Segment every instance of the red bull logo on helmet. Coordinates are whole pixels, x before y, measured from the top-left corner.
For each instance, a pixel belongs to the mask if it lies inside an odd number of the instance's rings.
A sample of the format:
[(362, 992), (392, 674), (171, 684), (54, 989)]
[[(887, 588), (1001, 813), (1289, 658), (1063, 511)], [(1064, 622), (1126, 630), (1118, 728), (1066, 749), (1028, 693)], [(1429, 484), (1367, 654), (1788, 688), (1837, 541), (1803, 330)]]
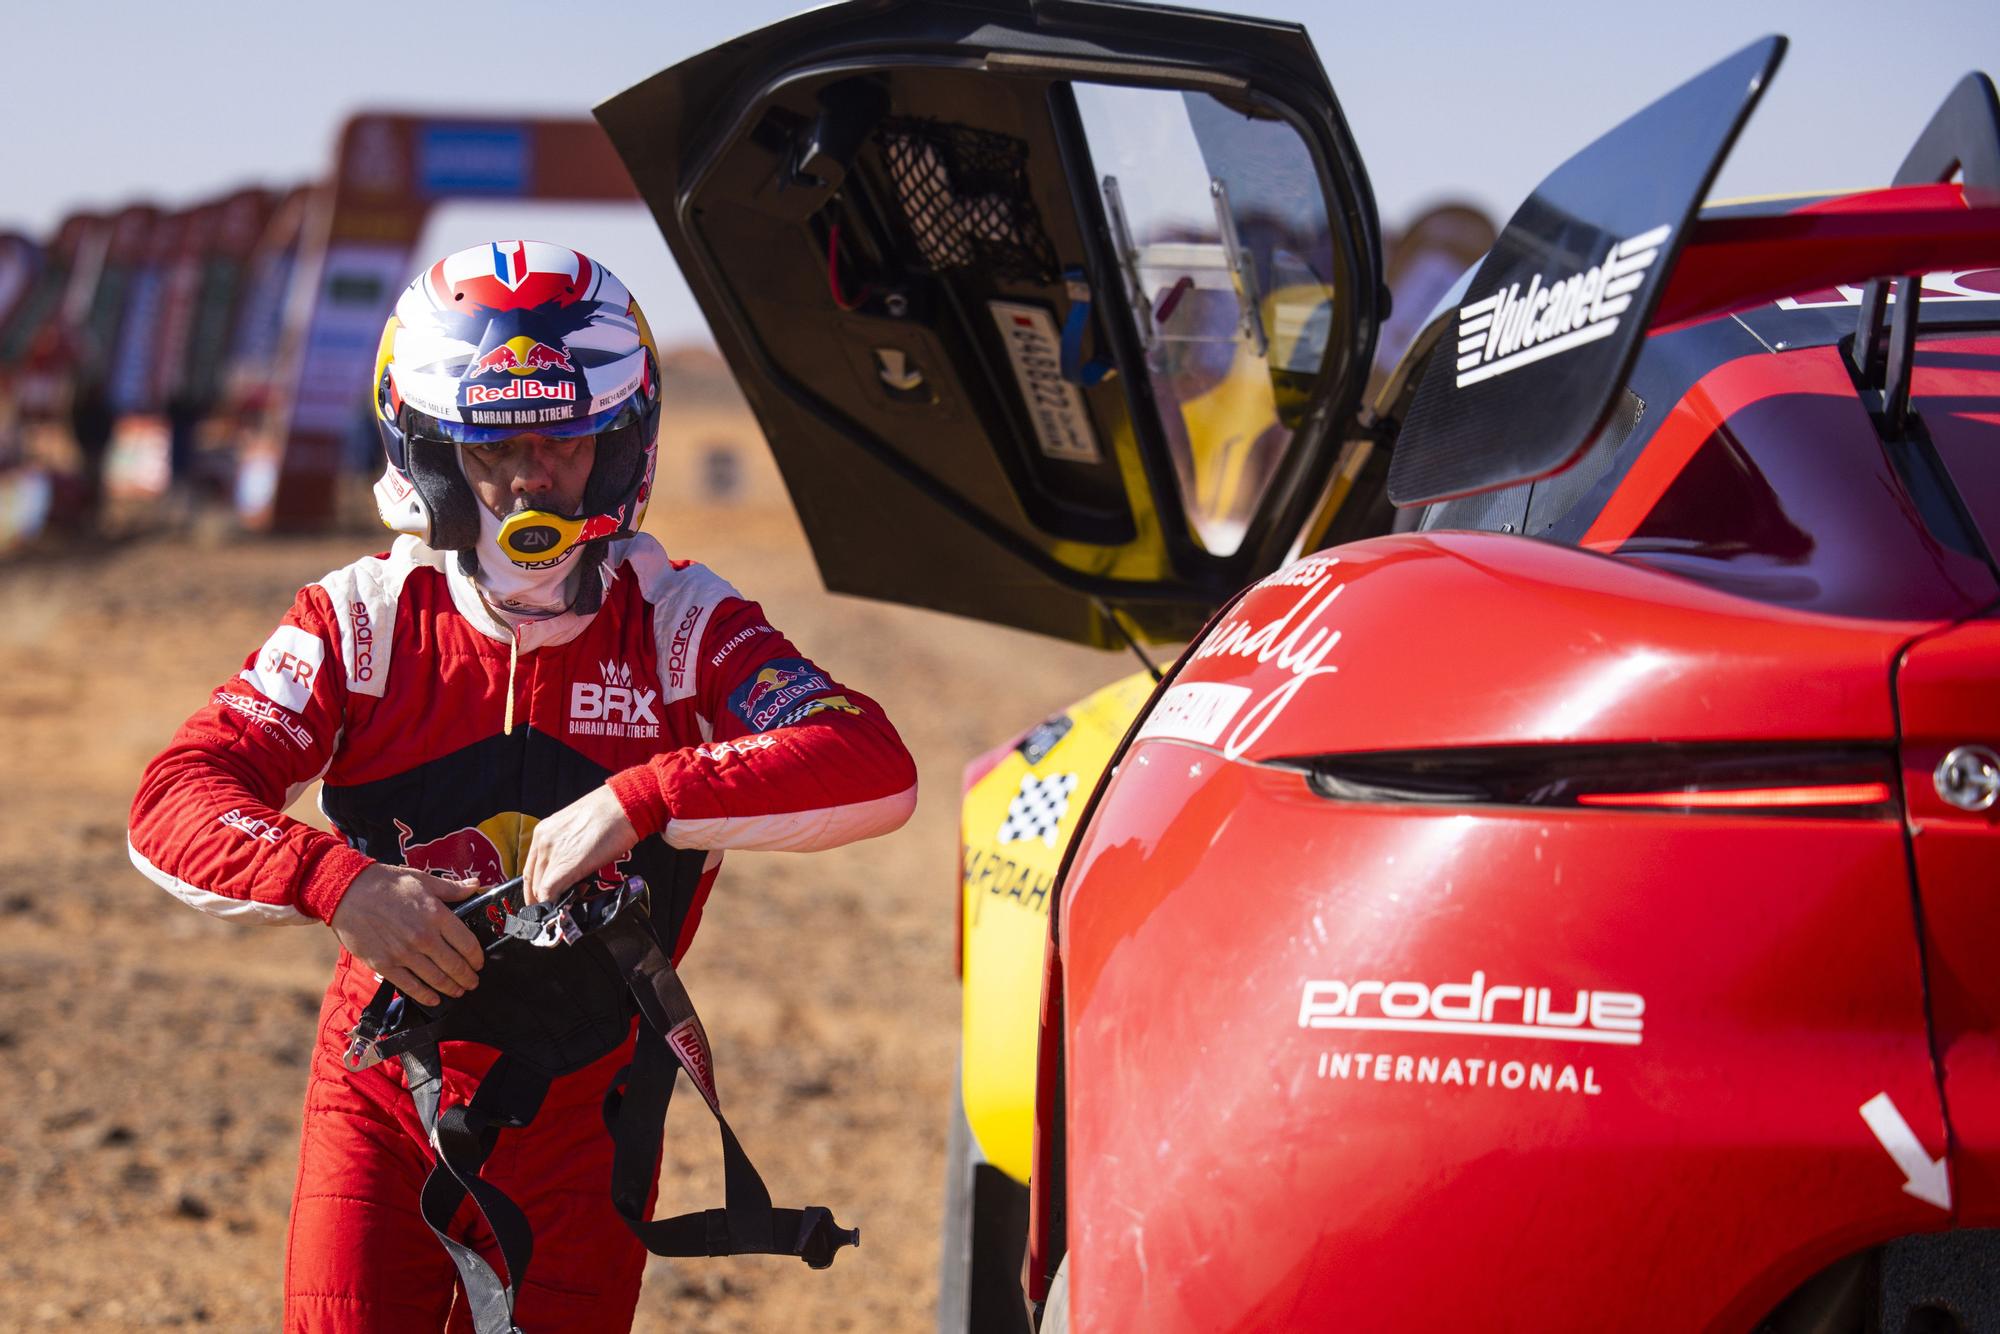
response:
[(809, 661), (798, 659), (776, 659), (765, 664), (731, 694), (728, 705), (752, 730), (760, 732), (770, 727), (801, 701), (833, 689), (830, 679)]
[[(467, 383), (464, 388), (464, 402), (467, 407), (534, 400), (574, 404), (578, 393), (574, 379), (540, 379), (542, 371), (576, 372), (572, 358), (563, 350), (527, 336), (514, 336), (473, 361), (466, 371), (467, 380), (505, 374), (501, 384)], [(565, 418), (570, 414), (567, 409), (556, 417)]]
[(575, 368), (569, 355), (561, 349), (526, 336), (516, 336), (493, 348), (470, 365), (466, 375), (475, 377), (506, 372), (516, 376), (530, 375), (542, 370), (555, 369), (573, 373)]
[(465, 401), (467, 406), (527, 400), (551, 400), (565, 402), (575, 402), (576, 388), (574, 381), (564, 380), (548, 383), (535, 380), (520, 380), (493, 386), (474, 384), (465, 386)]

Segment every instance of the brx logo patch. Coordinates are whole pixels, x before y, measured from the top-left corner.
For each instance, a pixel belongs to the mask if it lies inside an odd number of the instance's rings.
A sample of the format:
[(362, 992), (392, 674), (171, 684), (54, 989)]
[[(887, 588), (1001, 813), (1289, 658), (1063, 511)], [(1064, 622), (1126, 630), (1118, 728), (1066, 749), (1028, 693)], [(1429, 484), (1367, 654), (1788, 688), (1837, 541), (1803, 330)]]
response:
[(659, 692), (634, 685), (630, 664), (605, 660), (599, 666), (601, 682), (572, 682), (568, 727), (571, 734), (640, 738), (653, 738), (659, 736), (659, 719), (654, 708)]

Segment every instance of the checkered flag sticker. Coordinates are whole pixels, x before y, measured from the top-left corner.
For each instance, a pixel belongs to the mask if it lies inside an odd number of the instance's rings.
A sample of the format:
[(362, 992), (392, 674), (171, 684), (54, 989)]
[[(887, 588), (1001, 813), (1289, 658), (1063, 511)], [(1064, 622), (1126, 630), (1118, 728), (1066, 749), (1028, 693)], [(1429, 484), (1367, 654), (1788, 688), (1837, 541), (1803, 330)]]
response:
[(1002, 844), (1039, 839), (1051, 848), (1056, 846), (1058, 828), (1068, 809), (1070, 797), (1077, 785), (1077, 774), (1067, 773), (1040, 777), (1030, 772), (1023, 775), (1019, 793), (1010, 801), (1007, 816), (998, 830), (997, 841)]

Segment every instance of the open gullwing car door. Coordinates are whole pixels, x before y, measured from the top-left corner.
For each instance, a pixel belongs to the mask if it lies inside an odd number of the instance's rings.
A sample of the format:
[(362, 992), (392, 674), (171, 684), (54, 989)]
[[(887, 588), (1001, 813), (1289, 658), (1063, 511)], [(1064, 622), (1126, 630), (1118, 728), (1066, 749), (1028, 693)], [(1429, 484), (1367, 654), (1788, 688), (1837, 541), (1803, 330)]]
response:
[(1378, 222), (1365, 174), (1317, 57), (1300, 26), (1098, 0), (879, 0), (812, 11), (706, 51), (605, 102), (596, 112), (658, 221), (767, 437), (830, 589), (984, 619), (1089, 644), (1185, 638), (1241, 585), (1277, 566), (1321, 493), (1360, 394), (1383, 306)]

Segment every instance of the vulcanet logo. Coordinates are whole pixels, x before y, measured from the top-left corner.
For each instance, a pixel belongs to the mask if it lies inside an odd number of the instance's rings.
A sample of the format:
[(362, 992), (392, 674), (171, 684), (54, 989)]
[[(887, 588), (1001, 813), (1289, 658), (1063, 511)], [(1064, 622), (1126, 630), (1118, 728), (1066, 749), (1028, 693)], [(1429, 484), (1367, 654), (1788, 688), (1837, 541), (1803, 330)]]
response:
[(1613, 334), (1673, 228), (1666, 224), (1612, 244), (1599, 264), (1573, 275), (1550, 282), (1539, 272), (1532, 276), (1524, 292), (1519, 282), (1463, 307), (1459, 311), (1456, 386), (1461, 389)]
[(1637, 1046), (1642, 1042), (1644, 998), (1635, 993), (1488, 983), (1484, 970), (1475, 970), (1468, 982), (1432, 985), (1412, 980), (1307, 980), (1302, 987), (1298, 1018), (1299, 1028), (1447, 1034)]

